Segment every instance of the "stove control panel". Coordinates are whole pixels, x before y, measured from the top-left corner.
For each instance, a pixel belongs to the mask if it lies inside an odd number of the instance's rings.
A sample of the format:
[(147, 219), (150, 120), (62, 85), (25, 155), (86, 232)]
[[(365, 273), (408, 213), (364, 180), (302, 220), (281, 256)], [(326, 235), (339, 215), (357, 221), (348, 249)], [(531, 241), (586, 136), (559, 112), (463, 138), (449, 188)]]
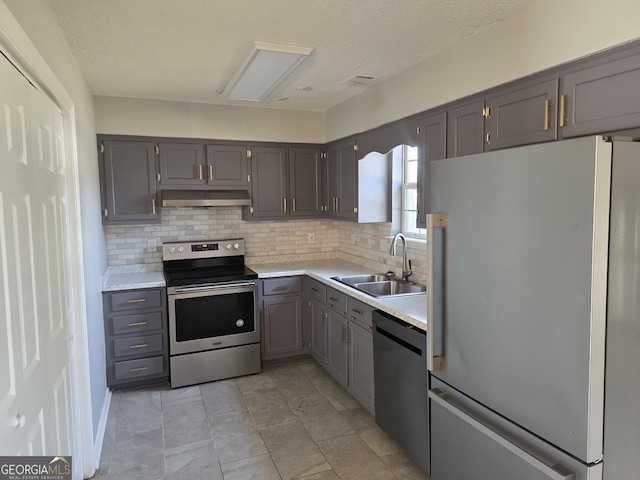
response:
[(163, 261), (187, 259), (210, 258), (244, 255), (245, 252), (244, 239), (231, 239), (224, 240), (197, 242), (169, 242), (163, 243)]

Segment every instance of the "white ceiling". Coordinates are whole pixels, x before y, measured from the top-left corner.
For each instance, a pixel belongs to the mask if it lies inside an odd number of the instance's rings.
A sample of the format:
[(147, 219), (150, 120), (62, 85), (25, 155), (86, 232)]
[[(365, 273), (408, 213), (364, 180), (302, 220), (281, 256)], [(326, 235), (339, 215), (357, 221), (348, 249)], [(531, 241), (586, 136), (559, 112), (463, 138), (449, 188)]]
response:
[[(129, 97), (231, 105), (243, 105), (316, 111), (324, 111), (368, 87), (350, 85), (347, 81), (358, 74), (377, 77), (370, 85), (383, 81), (523, 8), (534, 0), (49, 0), (50, 6), (60, 25), (93, 93), (97, 95)], [(220, 94), (254, 40), (313, 47), (315, 51), (259, 104), (226, 100)]]

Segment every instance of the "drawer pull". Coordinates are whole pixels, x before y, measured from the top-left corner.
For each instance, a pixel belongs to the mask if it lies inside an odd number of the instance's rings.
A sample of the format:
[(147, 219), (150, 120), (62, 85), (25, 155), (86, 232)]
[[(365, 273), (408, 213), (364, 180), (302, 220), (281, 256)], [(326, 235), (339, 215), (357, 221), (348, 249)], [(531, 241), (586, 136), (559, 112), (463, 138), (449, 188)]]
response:
[(272, 289), (275, 291), (280, 291), (285, 290), (288, 288), (285, 286), (279, 286)]
[(140, 344), (130, 345), (129, 347), (130, 349), (145, 348), (149, 346), (147, 343), (142, 343), (144, 344)]
[(329, 297), (329, 299), (335, 302), (336, 302), (340, 299), (333, 297)]
[(135, 367), (130, 369), (130, 372), (138, 372), (148, 370), (149, 368), (148, 366), (145, 366), (141, 367)]
[(316, 287), (311, 287), (311, 290), (315, 292), (319, 292), (319, 289), (315, 288)]
[(363, 311), (356, 309), (352, 309), (352, 311), (359, 315), (363, 315), (364, 313)]
[(134, 327), (147, 325), (147, 321), (142, 321), (140, 322), (133, 322), (128, 324), (129, 327)]
[(128, 303), (139, 303), (146, 302), (146, 298), (141, 298), (139, 299), (131, 299), (126, 302)]

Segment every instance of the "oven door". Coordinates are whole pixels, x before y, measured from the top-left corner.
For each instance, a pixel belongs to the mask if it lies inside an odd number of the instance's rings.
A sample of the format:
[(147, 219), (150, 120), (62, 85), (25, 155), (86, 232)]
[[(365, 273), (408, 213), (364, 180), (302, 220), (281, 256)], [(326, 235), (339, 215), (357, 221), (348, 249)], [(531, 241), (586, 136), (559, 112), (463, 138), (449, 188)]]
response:
[(223, 348), (260, 342), (260, 331), (257, 308), (257, 286), (255, 281), (244, 281), (183, 287), (173, 287), (168, 289), (168, 302), (170, 341), (170, 355), (176, 355)]

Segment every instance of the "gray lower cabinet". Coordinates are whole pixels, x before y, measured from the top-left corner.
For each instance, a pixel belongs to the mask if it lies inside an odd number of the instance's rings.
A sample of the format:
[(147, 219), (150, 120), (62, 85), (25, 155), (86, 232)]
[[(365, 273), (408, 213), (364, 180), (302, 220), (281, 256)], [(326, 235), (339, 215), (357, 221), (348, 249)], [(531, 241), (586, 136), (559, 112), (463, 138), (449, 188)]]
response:
[(106, 342), (107, 384), (112, 390), (168, 381), (169, 372), (168, 365), (168, 337), (166, 305), (166, 292), (164, 288), (143, 289), (108, 292), (103, 292), (103, 302), (105, 337)]
[[(334, 379), (351, 393), (365, 409), (374, 414), (374, 400), (375, 392), (374, 385), (372, 319), (373, 308), (362, 302), (330, 287), (325, 286), (311, 279), (308, 286), (316, 289), (319, 294), (314, 295), (310, 289), (311, 333), (311, 354), (328, 372)], [(326, 292), (326, 304), (319, 298), (324, 288)]]
[(302, 277), (282, 277), (261, 280), (263, 326), (262, 355), (262, 360), (270, 360), (284, 358), (299, 355), (305, 353), (303, 319), (303, 296)]
[(155, 146), (153, 142), (145, 141), (131, 141), (109, 140), (98, 137), (99, 149), (103, 225), (151, 223), (160, 223), (160, 217), (157, 191)]
[(348, 332), (348, 328), (346, 314), (346, 295), (331, 288), (327, 288), (327, 359), (326, 366), (327, 370), (337, 382), (347, 389), (348, 386), (348, 347), (346, 339)]
[(314, 279), (308, 279), (309, 313), (309, 323), (310, 339), (309, 346), (312, 357), (321, 365), (326, 366), (327, 360), (327, 318), (326, 295), (326, 286)]
[(561, 81), (561, 112), (565, 114), (560, 117), (563, 138), (592, 134), (608, 133), (626, 129), (638, 128), (640, 124), (640, 96), (637, 91), (640, 84), (640, 54), (636, 52), (632, 55), (608, 61), (602, 59), (579, 70), (565, 75)]
[(348, 327), (347, 341), (349, 353), (349, 361), (348, 388), (352, 395), (371, 413), (375, 413), (374, 398), (374, 370), (372, 322), (372, 316), (373, 308), (366, 304), (351, 297), (347, 297), (347, 305)]

